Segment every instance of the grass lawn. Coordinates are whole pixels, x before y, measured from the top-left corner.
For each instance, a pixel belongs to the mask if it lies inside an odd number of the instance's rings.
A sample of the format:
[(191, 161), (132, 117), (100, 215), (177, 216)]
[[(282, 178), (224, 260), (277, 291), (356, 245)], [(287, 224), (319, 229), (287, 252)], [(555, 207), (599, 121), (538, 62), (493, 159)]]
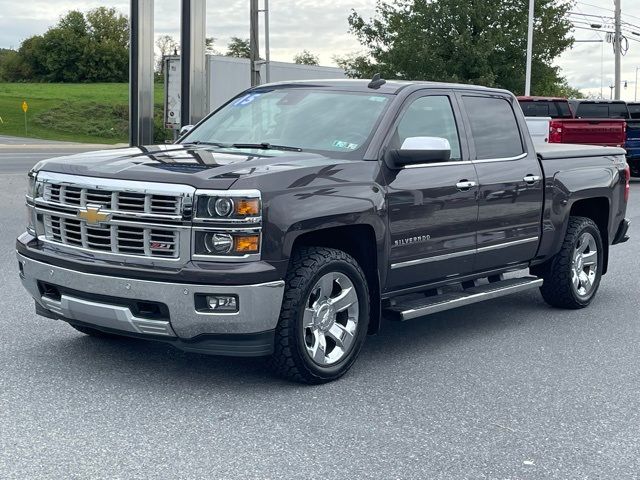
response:
[[(0, 135), (7, 135), (55, 140), (64, 140), (81, 142), (114, 144), (128, 142), (128, 84), (58, 84), (36, 83), (0, 83)], [(156, 85), (155, 94), (156, 116), (161, 118), (163, 99), (163, 85)], [(25, 136), (24, 116), (21, 106), (25, 99), (30, 107), (27, 114), (28, 132)], [(156, 129), (162, 122), (157, 120)]]

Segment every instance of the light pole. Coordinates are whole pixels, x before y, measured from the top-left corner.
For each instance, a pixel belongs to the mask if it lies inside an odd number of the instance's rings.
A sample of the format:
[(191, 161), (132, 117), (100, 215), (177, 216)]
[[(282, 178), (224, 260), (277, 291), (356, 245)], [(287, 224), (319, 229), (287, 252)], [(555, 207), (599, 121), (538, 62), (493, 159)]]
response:
[(526, 69), (525, 92), (525, 96), (530, 96), (531, 94), (532, 57), (533, 45), (534, 12), (535, 0), (529, 0), (529, 12), (528, 25), (527, 48)]

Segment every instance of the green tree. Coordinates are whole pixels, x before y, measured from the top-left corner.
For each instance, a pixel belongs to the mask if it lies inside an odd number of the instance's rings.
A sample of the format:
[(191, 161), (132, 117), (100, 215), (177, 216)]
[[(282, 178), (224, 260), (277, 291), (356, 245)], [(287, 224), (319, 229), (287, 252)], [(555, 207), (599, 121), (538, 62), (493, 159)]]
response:
[(83, 14), (78, 11), (70, 11), (66, 16), (62, 17), (57, 26), (48, 30), (42, 37), (42, 42), (38, 43), (37, 54), (43, 61), (45, 72), (44, 79), (53, 82), (78, 82), (84, 80), (85, 51), (89, 37), (88, 32), (88, 25)]
[(250, 39), (242, 39), (238, 37), (232, 37), (228, 45), (226, 55), (228, 56), (242, 58), (250, 58), (251, 49), (250, 46)]
[(99, 7), (88, 12), (86, 16), (88, 38), (85, 45), (83, 64), (84, 81), (91, 82), (126, 82), (128, 78), (129, 52), (129, 27), (127, 18), (114, 8)]
[[(375, 71), (387, 78), (459, 82), (502, 87), (521, 94), (524, 90), (528, 7), (528, 0), (398, 0), (387, 2), (377, 1), (375, 18), (366, 20), (355, 11), (348, 17), (350, 28), (367, 51), (366, 55), (356, 55), (336, 60), (353, 76), (370, 77)], [(532, 85), (534, 94), (545, 95), (567, 84), (552, 63), (560, 54), (572, 46), (571, 25), (564, 15), (572, 8), (573, 0), (537, 0), (535, 6), (534, 48)]]
[(319, 65), (319, 59), (318, 55), (316, 55), (305, 49), (299, 53), (294, 56), (294, 63), (298, 64), (307, 65)]

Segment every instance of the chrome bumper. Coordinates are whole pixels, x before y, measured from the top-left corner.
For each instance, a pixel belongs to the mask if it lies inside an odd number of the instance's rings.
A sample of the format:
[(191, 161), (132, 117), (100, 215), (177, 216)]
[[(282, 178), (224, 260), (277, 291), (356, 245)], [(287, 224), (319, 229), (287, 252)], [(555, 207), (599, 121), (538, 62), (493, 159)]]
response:
[[(90, 274), (46, 264), (18, 254), (21, 282), (41, 307), (59, 317), (105, 328), (130, 333), (150, 335), (160, 338), (189, 340), (200, 335), (235, 334), (253, 334), (275, 329), (278, 320), (284, 292), (284, 280), (254, 285), (222, 286), (167, 283)], [(163, 320), (149, 319), (136, 316), (129, 307), (92, 300), (95, 295), (109, 298), (161, 303), (168, 308), (170, 318)], [(195, 299), (196, 294), (222, 295), (231, 294), (238, 296), (239, 311), (235, 313), (210, 313), (196, 310)], [(78, 295), (64, 293), (58, 298), (50, 298), (40, 290), (39, 282), (83, 293)]]

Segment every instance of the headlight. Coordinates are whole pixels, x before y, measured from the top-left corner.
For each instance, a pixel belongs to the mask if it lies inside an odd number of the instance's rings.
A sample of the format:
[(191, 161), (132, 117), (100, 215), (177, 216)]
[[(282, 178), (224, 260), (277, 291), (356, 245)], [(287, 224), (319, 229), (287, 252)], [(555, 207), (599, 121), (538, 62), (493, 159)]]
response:
[(31, 198), (35, 198), (37, 194), (37, 173), (30, 171), (28, 174), (28, 180), (27, 178), (28, 183), (27, 188), (27, 196)]
[(228, 257), (249, 258), (250, 256), (259, 254), (260, 250), (260, 242), (261, 238), (259, 229), (250, 229), (248, 230), (226, 232), (222, 231), (198, 230), (194, 230), (194, 251), (196, 258), (205, 259), (208, 257)]
[(39, 191), (37, 180), (37, 174), (33, 170), (28, 173), (28, 179), (26, 199), (26, 216), (27, 224), (26, 226), (27, 232), (36, 237), (35, 220), (34, 199), (39, 196)]
[(232, 222), (255, 223), (260, 222), (262, 209), (260, 195), (260, 191), (198, 191), (196, 194), (196, 221), (227, 221)]
[(257, 190), (232, 190), (226, 191), (198, 190), (195, 195), (195, 215), (193, 221), (193, 233), (192, 256), (195, 260), (226, 261), (230, 262), (259, 260), (261, 247), (262, 213), (261, 193)]

